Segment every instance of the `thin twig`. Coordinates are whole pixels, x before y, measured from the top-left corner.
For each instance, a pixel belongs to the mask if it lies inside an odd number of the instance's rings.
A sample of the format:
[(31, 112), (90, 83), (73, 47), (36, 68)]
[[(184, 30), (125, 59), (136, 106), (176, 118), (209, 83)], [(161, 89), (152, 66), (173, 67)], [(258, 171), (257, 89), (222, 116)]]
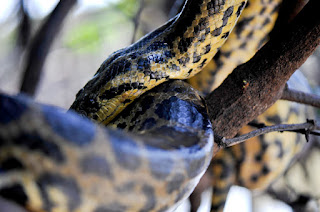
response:
[(312, 94), (305, 93), (303, 92), (288, 88), (288, 86), (287, 85), (283, 91), (281, 99), (285, 100), (292, 101), (304, 104), (310, 105), (315, 107), (320, 108), (320, 96)]
[(31, 46), (26, 56), (26, 64), (22, 80), (20, 91), (32, 96), (34, 95), (42, 72), (42, 69), (51, 46), (59, 31), (66, 16), (72, 7), (76, 2), (76, 0), (65, 0), (59, 2), (56, 7), (49, 16), (43, 25), (42, 25), (32, 41)]
[(134, 21), (134, 29), (131, 43), (134, 43), (136, 40), (136, 36), (137, 32), (140, 22), (140, 18), (143, 8), (144, 10), (145, 0), (140, 0), (139, 8), (133, 21)]
[[(226, 139), (225, 137), (221, 137), (217, 135), (215, 135), (215, 141), (219, 146), (223, 148), (230, 147), (243, 142), (251, 138), (272, 132), (277, 132), (275, 131), (282, 132), (286, 131), (289, 132), (299, 132), (305, 134), (306, 136), (310, 134), (319, 135), (320, 135), (320, 133), (314, 130), (320, 130), (320, 125), (318, 125), (313, 121), (308, 120), (306, 123), (296, 124), (283, 124), (270, 126), (266, 126), (256, 130), (250, 132), (246, 134), (235, 137), (230, 139)], [(260, 125), (256, 126), (261, 127), (261, 123)]]

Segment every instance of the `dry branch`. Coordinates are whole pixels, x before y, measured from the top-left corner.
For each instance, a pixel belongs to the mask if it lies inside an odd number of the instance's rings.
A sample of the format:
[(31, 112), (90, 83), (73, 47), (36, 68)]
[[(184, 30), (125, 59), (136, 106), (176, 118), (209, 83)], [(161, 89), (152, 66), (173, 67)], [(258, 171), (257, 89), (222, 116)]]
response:
[(137, 32), (140, 22), (140, 18), (142, 11), (145, 6), (145, 0), (140, 0), (139, 5), (139, 7), (137, 12), (133, 20), (134, 24), (134, 29), (132, 38), (131, 43), (134, 43), (136, 40), (136, 36)]
[(265, 126), (256, 130), (250, 132), (246, 134), (242, 135), (229, 139), (215, 135), (215, 142), (220, 146), (224, 148), (230, 147), (243, 142), (251, 138), (259, 136), (267, 133), (274, 132), (290, 132), (301, 133), (306, 135), (308, 142), (308, 138), (309, 134), (320, 135), (319, 132), (314, 131), (316, 130), (320, 130), (320, 125), (317, 125), (313, 120), (309, 120), (305, 123), (297, 124), (284, 124), (269, 126)]
[(59, 2), (56, 7), (49, 16), (45, 22), (41, 27), (33, 39), (29, 50), (26, 55), (26, 64), (22, 80), (20, 91), (32, 96), (34, 95), (41, 75), (42, 69), (51, 46), (54, 40), (57, 36), (59, 31), (66, 16), (72, 7), (76, 2), (76, 0), (65, 0)]
[(292, 101), (304, 104), (310, 105), (315, 107), (320, 108), (320, 96), (314, 95), (315, 94), (310, 94), (292, 89), (290, 89), (286, 86), (284, 90), (283, 91), (281, 99), (285, 100)]

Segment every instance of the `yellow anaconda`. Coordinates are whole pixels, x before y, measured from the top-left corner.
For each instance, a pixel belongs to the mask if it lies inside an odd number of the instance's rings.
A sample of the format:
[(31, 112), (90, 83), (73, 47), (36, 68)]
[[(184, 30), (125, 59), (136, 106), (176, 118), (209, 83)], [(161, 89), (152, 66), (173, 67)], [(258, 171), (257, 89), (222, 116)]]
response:
[[(18, 203), (30, 211), (171, 211), (184, 199), (188, 197), (207, 168), (212, 157), (213, 147), (212, 129), (201, 99), (197, 93), (184, 82), (176, 81), (157, 86), (171, 79), (185, 79), (197, 73), (214, 55), (227, 38), (245, 6), (246, 0), (188, 0), (182, 12), (163, 26), (143, 38), (136, 43), (111, 55), (102, 65), (93, 78), (78, 94), (71, 108), (93, 120), (107, 124), (137, 97), (156, 86), (155, 90), (147, 92), (136, 104), (120, 115), (127, 118), (125, 123), (117, 118), (113, 123), (116, 127), (132, 129), (136, 134), (131, 134), (103, 128), (72, 113), (65, 114), (55, 108), (39, 105), (23, 98), (0, 95), (0, 196)], [(126, 124), (131, 119), (134, 123)], [(142, 119), (145, 113), (148, 117)]]
[[(131, 109), (122, 115), (130, 117), (130, 113), (138, 117), (149, 116), (140, 122), (138, 118), (134, 124), (139, 131), (139, 135), (105, 128), (97, 125), (71, 112), (66, 114), (61, 109), (37, 104), (28, 99), (21, 97), (10, 97), (0, 94), (0, 197), (16, 202), (30, 211), (75, 211), (79, 212), (124, 211), (171, 211), (184, 199), (190, 195), (211, 161), (213, 148), (213, 137), (212, 128), (207, 116), (205, 107), (195, 90), (182, 81), (176, 81), (162, 84), (154, 90), (143, 95)], [(121, 117), (116, 120), (122, 123)]]
[(244, 7), (247, 0), (188, 0), (185, 5), (183, 11), (166, 24), (148, 35), (144, 37), (134, 44), (113, 54), (103, 63), (95, 75), (77, 95), (76, 99), (71, 108), (79, 113), (99, 122), (106, 124), (111, 120), (136, 98), (146, 91), (170, 79), (185, 79), (191, 77), (200, 71), (215, 54), (228, 37)]
[[(305, 141), (303, 136), (290, 133), (271, 133), (266, 135), (251, 139), (247, 142), (240, 144), (228, 149), (222, 150), (215, 156), (209, 169), (209, 172), (212, 177), (213, 193), (211, 211), (222, 211), (226, 200), (227, 195), (231, 186), (235, 184), (243, 186), (253, 190), (264, 190), (275, 180), (285, 172), (296, 153), (300, 151)], [(274, 25), (278, 15), (278, 10), (282, 0), (249, 0), (234, 29), (228, 39), (215, 56), (201, 72), (192, 78), (188, 80), (191, 85), (205, 94), (207, 94), (219, 86), (226, 77), (239, 65), (249, 60), (264, 43), (268, 40), (268, 36)], [(306, 111), (305, 107), (283, 101), (279, 101), (265, 112), (265, 113), (257, 118), (257, 122), (269, 125), (284, 123), (296, 123), (306, 121)], [(296, 74), (297, 76), (290, 80), (293, 87), (301, 84), (303, 76)], [(255, 129), (251, 127), (245, 127), (240, 133), (242, 134)], [(245, 83), (244, 86), (250, 86)], [(304, 87), (298, 89), (304, 90)]]

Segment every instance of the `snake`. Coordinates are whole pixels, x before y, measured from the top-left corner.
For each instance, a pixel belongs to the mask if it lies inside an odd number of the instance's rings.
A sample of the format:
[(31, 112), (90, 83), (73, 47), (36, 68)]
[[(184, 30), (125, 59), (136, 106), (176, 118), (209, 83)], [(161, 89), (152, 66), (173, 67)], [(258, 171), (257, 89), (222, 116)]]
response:
[[(172, 211), (185, 199), (189, 196), (209, 165), (213, 151), (213, 133), (203, 100), (195, 90), (180, 80), (190, 78), (200, 71), (211, 59), (226, 40), (245, 6), (247, 0), (187, 0), (181, 13), (165, 24), (133, 44), (110, 55), (102, 64), (95, 75), (78, 93), (74, 102), (67, 113), (58, 108), (38, 104), (23, 96), (9, 96), (1, 93), (0, 114), (0, 196), (20, 205), (29, 211)], [(119, 131), (116, 127), (124, 129)]]
[[(301, 135), (290, 133), (272, 133), (250, 139), (243, 143), (227, 149), (223, 149), (215, 155), (207, 174), (212, 178), (212, 198), (211, 211), (223, 211), (226, 201), (227, 195), (232, 185), (239, 185), (254, 191), (264, 191), (286, 172), (297, 153), (301, 151), (305, 143), (305, 138)], [(188, 82), (205, 96), (219, 86), (222, 82), (237, 66), (246, 62), (251, 59), (254, 55), (268, 40), (269, 34), (273, 28), (277, 19), (282, 0), (265, 1), (263, 0), (248, 0), (245, 8), (240, 17), (236, 26), (225, 43), (214, 57), (202, 71), (192, 78), (188, 79)], [(256, 119), (255, 122), (270, 125), (274, 125), (284, 123), (295, 123), (304, 122), (307, 118), (311, 118), (314, 114), (309, 109), (301, 105), (295, 104), (285, 101), (277, 101), (274, 105)], [(303, 75), (298, 70), (289, 81), (291, 87), (301, 91), (310, 92), (310, 89)], [(252, 127), (246, 126), (238, 133), (243, 134), (255, 129)], [(244, 82), (243, 86), (250, 86), (250, 82)]]
[[(182, 12), (162, 26), (128, 47), (115, 52), (104, 61), (94, 76), (78, 93), (70, 109), (78, 113), (71, 112), (66, 113), (58, 108), (38, 104), (23, 96), (11, 97), (2, 93), (0, 97), (0, 196), (15, 202), (30, 211), (172, 211), (190, 195), (209, 165), (213, 150), (213, 133), (206, 112), (205, 104), (195, 89), (178, 79), (192, 78), (188, 81), (204, 95), (211, 91), (238, 65), (250, 59), (259, 48), (265, 43), (277, 17), (280, 0), (252, 0), (248, 1), (234, 0), (187, 0)], [(252, 145), (246, 143), (218, 153), (208, 170), (215, 176), (213, 183), (214, 190), (212, 211), (222, 210), (226, 194), (231, 185), (238, 183), (250, 188), (265, 187), (274, 179), (281, 174), (301, 145), (299, 138), (296, 145), (288, 145), (278, 158), (271, 157), (278, 148), (283, 150), (282, 144), (276, 139), (259, 138), (259, 141)], [(264, 117), (277, 117), (278, 109), (270, 109), (271, 113)], [(295, 110), (289, 110), (289, 114), (299, 115)], [(272, 168), (279, 160), (280, 166)], [(239, 22), (233, 31), (232, 30), (240, 16)], [(251, 165), (254, 157), (257, 164)], [(281, 108), (289, 108), (285, 103)]]

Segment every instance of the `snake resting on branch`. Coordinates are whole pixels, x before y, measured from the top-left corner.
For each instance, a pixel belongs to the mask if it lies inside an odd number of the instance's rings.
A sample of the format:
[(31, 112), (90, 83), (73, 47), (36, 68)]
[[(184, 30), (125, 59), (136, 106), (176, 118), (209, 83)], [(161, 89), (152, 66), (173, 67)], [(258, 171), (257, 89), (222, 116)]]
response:
[[(71, 107), (77, 114), (72, 111), (65, 113), (60, 109), (38, 104), (23, 96), (10, 97), (4, 94), (0, 95), (0, 196), (17, 203), (30, 211), (172, 211), (185, 199), (189, 196), (208, 167), (213, 153), (213, 133), (204, 102), (195, 89), (181, 80), (193, 77), (210, 62), (220, 48), (219, 55), (223, 52), (221, 47), (230, 34), (248, 0), (187, 0), (181, 13), (162, 26), (128, 47), (115, 52), (106, 59), (92, 79), (78, 93)], [(258, 0), (263, 4), (271, 4), (273, 9), (278, 7), (280, 0), (268, 1)], [(198, 88), (204, 93), (212, 91), (213, 87), (207, 79), (205, 85), (207, 90)], [(260, 14), (269, 13), (276, 17), (269, 9), (264, 9)], [(269, 28), (265, 34), (271, 30), (273, 24), (265, 23)], [(256, 51), (261, 42), (257, 43), (252, 52)], [(194, 78), (197, 85), (202, 84)]]

